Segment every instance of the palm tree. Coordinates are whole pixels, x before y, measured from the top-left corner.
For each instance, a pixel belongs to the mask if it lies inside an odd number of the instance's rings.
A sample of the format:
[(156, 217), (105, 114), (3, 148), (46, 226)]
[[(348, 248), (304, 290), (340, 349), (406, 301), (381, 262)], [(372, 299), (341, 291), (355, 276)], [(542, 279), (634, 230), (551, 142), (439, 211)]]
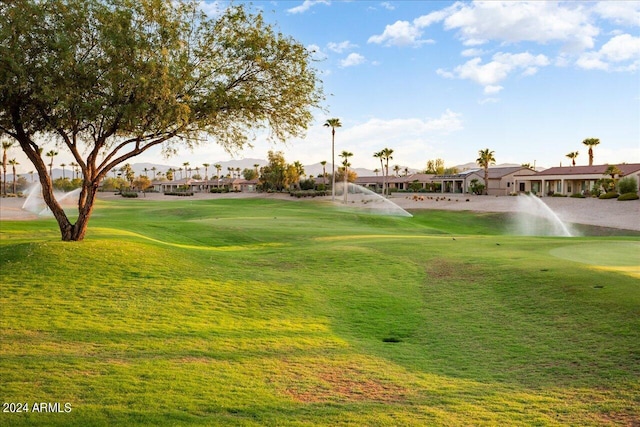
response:
[(348, 185), (348, 169), (350, 165), (348, 161), (349, 157), (353, 157), (353, 153), (352, 153), (345, 150), (339, 155), (345, 160), (343, 160), (344, 172), (344, 190), (343, 188), (344, 196), (344, 201), (345, 205), (347, 203)]
[(484, 194), (487, 195), (488, 193), (488, 169), (491, 164), (495, 164), (494, 152), (487, 148), (484, 150), (479, 150), (479, 156), (476, 162), (478, 165), (484, 169), (484, 185), (485, 183)]
[(409, 172), (409, 168), (407, 167), (405, 167), (404, 170), (404, 175), (405, 177), (408, 176)]
[(381, 166), (381, 170), (383, 177), (383, 181), (382, 192), (384, 195), (385, 189), (385, 178), (384, 171), (383, 156), (383, 152), (381, 151), (374, 153), (373, 157), (375, 158), (379, 158)]
[(399, 165), (395, 165), (393, 169), (394, 171), (396, 176), (399, 176), (399, 172), (401, 168), (400, 167)]
[(601, 141), (597, 138), (588, 138), (584, 140), (583, 139), (582, 143), (587, 146), (589, 147), (588, 153), (589, 159), (589, 166), (593, 166), (593, 147), (599, 144), (600, 142)]
[(157, 175), (156, 170), (157, 172), (157, 168), (155, 166), (151, 168), (152, 173), (153, 171), (154, 176), (154, 180), (156, 180)]
[[(187, 177), (188, 177), (187, 174), (187, 167), (189, 166), (189, 162), (185, 162), (183, 163), (184, 171), (184, 176)], [(181, 179), (182, 177), (182, 169), (181, 171)]]
[[(73, 179), (77, 178), (77, 167), (80, 165), (76, 164), (78, 163), (72, 162), (68, 165), (72, 168), (73, 175)], [(115, 174), (114, 175), (115, 177)]]
[(50, 165), (50, 175), (51, 179), (53, 179), (52, 172), (52, 170), (54, 158), (59, 153), (54, 150), (50, 150), (50, 151), (46, 153), (46, 156), (51, 158)]
[(65, 167), (68, 166), (64, 163), (61, 163), (60, 165), (62, 168), (63, 176), (63, 180), (66, 179), (65, 171)]
[(327, 161), (324, 161), (324, 160), (319, 163), (322, 165), (323, 169), (323, 177), (325, 181), (325, 186), (326, 184), (326, 167)]
[(379, 175), (377, 174), (381, 171), (380, 170), (376, 168), (376, 169), (373, 170), (373, 171), (376, 175), (377, 176)]
[(29, 171), (30, 176), (31, 180), (32, 183), (34, 180), (34, 171)]
[(216, 177), (217, 181), (217, 188), (219, 188), (220, 177), (220, 173), (221, 169), (222, 168), (220, 164), (215, 164), (212, 166), (216, 169), (217, 173)]
[(393, 149), (385, 148), (380, 152), (382, 153), (382, 157), (385, 161), (385, 168), (382, 173), (384, 173), (386, 178), (385, 181), (386, 189), (386, 193), (388, 196), (389, 190), (388, 180), (389, 172), (389, 160), (393, 159), (392, 155), (394, 151)]
[(575, 152), (571, 152), (567, 154), (566, 153), (566, 157), (570, 158), (572, 161), (572, 166), (575, 166), (576, 164), (575, 160), (580, 152), (576, 151)]
[(148, 171), (149, 169), (145, 167), (143, 170), (144, 171), (145, 177), (149, 178), (148, 177)]
[(300, 177), (304, 175), (305, 174), (304, 167), (300, 161), (296, 161), (292, 164), (296, 172), (296, 184), (299, 190), (300, 188), (301, 190), (300, 183)]
[(327, 120), (324, 124), (325, 127), (330, 127), (332, 131), (332, 201), (336, 200), (335, 199), (335, 129), (341, 127), (340, 119), (336, 118), (332, 118)]
[(6, 187), (6, 181), (7, 159), (7, 150), (8, 150), (12, 147), (13, 143), (11, 142), (2, 142), (3, 156), (2, 160), (3, 174), (3, 180), (2, 178), (3, 186), (3, 194), (5, 195), (7, 194)]
[(15, 158), (8, 161), (8, 164), (12, 165), (13, 179), (13, 194), (17, 194), (16, 189), (16, 165), (19, 165)]

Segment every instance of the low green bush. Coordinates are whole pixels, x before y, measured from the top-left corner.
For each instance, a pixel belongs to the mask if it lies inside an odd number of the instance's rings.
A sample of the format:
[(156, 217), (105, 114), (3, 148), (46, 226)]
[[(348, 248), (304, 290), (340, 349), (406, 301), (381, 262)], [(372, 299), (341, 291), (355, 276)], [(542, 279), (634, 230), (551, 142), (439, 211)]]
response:
[(558, 193), (555, 193), (551, 196), (554, 197), (567, 197), (567, 195)]
[(299, 198), (304, 197), (308, 197), (325, 196), (327, 195), (327, 191), (307, 190), (303, 190), (301, 191), (292, 191), (288, 194), (293, 197)]
[(619, 196), (617, 200), (620, 201), (634, 200), (638, 200), (640, 197), (636, 192), (628, 192), (630, 193), (625, 193)]
[(632, 176), (628, 176), (621, 179), (618, 183), (618, 189), (621, 194), (636, 193), (638, 190), (638, 184), (636, 178)]
[(136, 192), (120, 192), (121, 196), (127, 198), (136, 198), (138, 197), (138, 193)]
[(195, 194), (192, 192), (164, 192), (164, 195), (175, 196), (192, 196)]
[(613, 191), (612, 192), (608, 192), (600, 195), (599, 198), (600, 199), (614, 199), (619, 197), (619, 195), (617, 192)]
[(576, 198), (585, 198), (585, 196), (584, 195), (579, 193), (574, 193), (576, 194), (573, 194), (569, 197)]

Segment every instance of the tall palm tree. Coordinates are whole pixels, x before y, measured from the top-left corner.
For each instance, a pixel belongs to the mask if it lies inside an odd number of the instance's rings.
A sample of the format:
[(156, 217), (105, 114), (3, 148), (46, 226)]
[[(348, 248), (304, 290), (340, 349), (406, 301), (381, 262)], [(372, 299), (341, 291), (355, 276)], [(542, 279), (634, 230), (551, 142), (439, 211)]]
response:
[(379, 175), (377, 174), (381, 171), (380, 170), (376, 168), (376, 169), (373, 170), (373, 171), (376, 175), (377, 176)]
[(156, 180), (157, 174), (157, 169), (155, 166), (150, 169), (153, 172), (154, 180)]
[(2, 156), (3, 178), (2, 180), (3, 184), (3, 194), (5, 195), (7, 194), (6, 187), (6, 181), (7, 159), (7, 150), (8, 150), (12, 147), (13, 143), (12, 142), (8, 142), (4, 141), (6, 142), (2, 142), (3, 158)]
[(217, 181), (217, 188), (219, 188), (220, 178), (220, 174), (222, 166), (219, 164), (215, 164), (212, 166), (216, 169), (217, 173), (216, 177)]
[(589, 159), (589, 166), (593, 166), (593, 147), (599, 144), (600, 142), (601, 141), (597, 138), (588, 138), (584, 140), (583, 139), (582, 143), (587, 146), (589, 147), (588, 153)]
[(253, 164), (254, 169), (255, 173), (255, 176), (258, 177), (259, 175), (259, 169), (260, 165), (256, 163), (257, 164)]
[(494, 156), (494, 152), (487, 148), (484, 150), (479, 150), (479, 156), (476, 162), (478, 165), (484, 169), (484, 185), (485, 183), (484, 194), (487, 195), (488, 193), (488, 169), (490, 165), (495, 164), (496, 161)]
[(143, 170), (145, 175), (145, 177), (149, 178), (148, 177), (148, 173), (149, 169), (145, 167)]
[(324, 124), (325, 127), (330, 127), (332, 132), (332, 201), (336, 200), (335, 199), (335, 129), (342, 126), (339, 118), (332, 118), (327, 120)]
[(79, 165), (77, 163), (73, 162), (72, 162), (68, 165), (72, 168), (73, 178), (73, 179), (77, 178), (77, 169)]
[(65, 163), (61, 163), (60, 165), (62, 169), (63, 175), (63, 180), (66, 179), (65, 168), (67, 165)]
[(340, 155), (343, 159), (344, 173), (344, 190), (343, 188), (344, 196), (344, 201), (345, 205), (347, 203), (348, 187), (348, 169), (350, 165), (348, 159), (353, 156), (353, 153), (343, 150), (341, 154)]
[(381, 166), (381, 170), (383, 178), (382, 194), (386, 193), (385, 192), (385, 177), (384, 172), (383, 155), (383, 151), (379, 151), (379, 152), (374, 153), (373, 157), (376, 158), (378, 158), (380, 161)]
[(325, 181), (325, 186), (326, 184), (326, 167), (327, 161), (324, 161), (324, 160), (319, 163), (322, 165), (323, 169), (323, 177)]
[(400, 167), (399, 165), (395, 165), (393, 168), (394, 171), (396, 176), (399, 176), (399, 172), (401, 168)]
[[(184, 176), (188, 178), (187, 173), (187, 169), (190, 163), (189, 162), (185, 162), (183, 163), (184, 171)], [(182, 177), (182, 169), (181, 171), (181, 179)]]
[(566, 153), (566, 157), (570, 158), (572, 161), (572, 166), (575, 166), (576, 164), (575, 160), (579, 154), (579, 152), (577, 151), (573, 152), (571, 152), (567, 154)]
[(17, 179), (16, 172), (16, 166), (19, 165), (15, 158), (8, 161), (8, 164), (12, 166), (13, 178), (13, 194), (17, 194), (16, 187), (16, 177)]
[(49, 171), (51, 179), (53, 179), (52, 172), (53, 163), (54, 159), (55, 156), (58, 155), (58, 152), (54, 150), (50, 150), (50, 151), (46, 153), (46, 156), (51, 158)]
[(384, 175), (385, 173), (386, 180), (385, 178), (386, 190), (386, 194), (389, 195), (389, 187), (388, 183), (389, 169), (389, 160), (393, 159), (392, 155), (394, 151), (393, 149), (385, 148), (381, 151), (382, 155), (382, 159), (385, 160), (385, 168), (383, 171)]

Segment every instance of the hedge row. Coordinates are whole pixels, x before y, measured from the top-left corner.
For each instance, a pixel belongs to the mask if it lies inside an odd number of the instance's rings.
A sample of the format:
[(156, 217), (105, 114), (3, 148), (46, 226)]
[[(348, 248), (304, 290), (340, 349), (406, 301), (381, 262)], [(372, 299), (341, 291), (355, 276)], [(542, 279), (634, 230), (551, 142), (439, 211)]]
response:
[(194, 194), (194, 192), (164, 192), (164, 195), (175, 196), (193, 196)]

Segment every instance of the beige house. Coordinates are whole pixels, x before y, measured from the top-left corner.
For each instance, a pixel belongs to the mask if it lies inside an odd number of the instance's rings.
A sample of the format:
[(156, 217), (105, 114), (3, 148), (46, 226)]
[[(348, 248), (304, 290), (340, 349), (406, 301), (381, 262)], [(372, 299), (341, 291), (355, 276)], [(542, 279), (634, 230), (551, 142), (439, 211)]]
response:
[(441, 183), (441, 193), (469, 193), (472, 183), (477, 179), (477, 183), (486, 185), (488, 195), (508, 195), (517, 191), (515, 184), (515, 176), (519, 175), (524, 176), (536, 174), (534, 170), (520, 166), (512, 167), (496, 167), (488, 169), (488, 183), (484, 183), (484, 170), (479, 168), (467, 170), (457, 174), (449, 175), (437, 175), (432, 178), (433, 181)]
[[(518, 192), (530, 192), (542, 196), (549, 196), (555, 194), (561, 194), (569, 196), (575, 194), (584, 194), (591, 191), (597, 181), (611, 176), (605, 174), (606, 169), (611, 165), (603, 165), (581, 166), (553, 167), (537, 173), (533, 175), (516, 175), (515, 178), (516, 187)], [(622, 173), (618, 178), (624, 176), (635, 176), (637, 181), (640, 181), (640, 163), (634, 164), (621, 164), (615, 165)]]

